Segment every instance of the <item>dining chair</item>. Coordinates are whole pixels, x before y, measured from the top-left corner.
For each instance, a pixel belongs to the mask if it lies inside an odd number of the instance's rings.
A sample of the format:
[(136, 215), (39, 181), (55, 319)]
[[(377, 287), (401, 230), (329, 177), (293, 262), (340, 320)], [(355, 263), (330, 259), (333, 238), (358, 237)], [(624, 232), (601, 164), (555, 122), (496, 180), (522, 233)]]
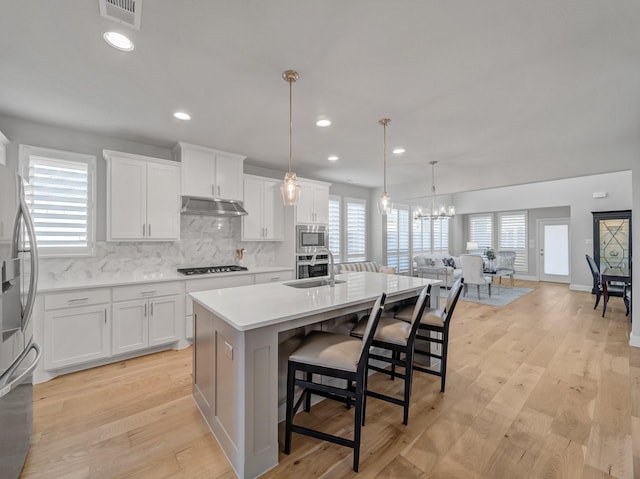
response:
[[(592, 293), (596, 295), (596, 301), (593, 309), (596, 309), (603, 293), (601, 279), (601, 274), (598, 266), (593, 258), (587, 254), (585, 256), (592, 274), (593, 282)], [(606, 285), (609, 296), (625, 297), (625, 286), (610, 283)], [(605, 312), (604, 307), (602, 315), (604, 317)]]
[[(290, 454), (292, 432), (305, 435), (348, 447), (354, 449), (353, 462), (353, 470), (358, 473), (361, 436), (361, 429), (364, 423), (365, 391), (369, 352), (387, 295), (383, 292), (376, 300), (368, 317), (362, 340), (341, 334), (318, 331), (313, 331), (306, 335), (298, 348), (293, 351), (288, 360), (285, 437), (284, 454)], [(294, 424), (292, 419), (304, 400), (304, 412), (309, 412), (312, 394), (345, 403), (348, 407), (355, 406), (353, 440)], [(346, 380), (346, 386), (332, 385), (322, 381), (323, 377), (336, 378)], [(294, 405), (294, 393), (296, 385), (304, 389)], [(302, 378), (298, 377), (297, 372), (302, 372)], [(315, 373), (316, 381), (312, 378)]]
[[(414, 342), (418, 328), (429, 298), (431, 285), (423, 288), (413, 308), (411, 318), (408, 322), (389, 316), (385, 316), (380, 319), (373, 338), (372, 346), (390, 352), (390, 356), (374, 353), (369, 353), (369, 369), (388, 375), (393, 379), (397, 377), (404, 381), (404, 391), (403, 400), (398, 398), (373, 391), (366, 387), (366, 395), (392, 403), (403, 406), (403, 424), (407, 425), (408, 420), (412, 379), (412, 368), (414, 353)], [(364, 338), (368, 322), (364, 320), (358, 323), (351, 332), (351, 337)], [(392, 365), (390, 370), (380, 367), (371, 363), (372, 359)], [(404, 374), (396, 372), (396, 366), (404, 368)]]
[(495, 274), (498, 278), (498, 283), (501, 287), (501, 281), (502, 277), (510, 277), (510, 286), (513, 287), (513, 284), (515, 272), (515, 264), (516, 252), (512, 251), (499, 251), (496, 253), (495, 266), (496, 272)]
[(467, 294), (468, 285), (476, 285), (477, 289), (478, 299), (480, 299), (480, 286), (486, 285), (488, 288), (488, 294), (491, 298), (491, 292), (492, 276), (484, 274), (484, 264), (483, 257), (478, 255), (462, 254), (460, 256), (462, 271), (462, 276), (464, 279), (464, 291), (463, 296)]
[[(448, 352), (449, 330), (454, 311), (464, 284), (465, 280), (462, 276), (454, 282), (447, 296), (444, 308), (442, 310), (435, 308), (427, 307), (423, 312), (415, 339), (414, 354), (420, 354), (440, 361), (440, 365), (438, 369), (420, 366), (414, 361), (412, 369), (441, 377), (441, 392), (445, 392)], [(405, 307), (396, 312), (395, 318), (405, 321), (410, 321), (411, 318), (409, 309)], [(418, 339), (428, 343), (429, 350), (424, 350), (418, 349)], [(441, 348), (440, 354), (432, 351), (432, 344), (439, 345)], [(433, 336), (434, 332), (438, 336)]]

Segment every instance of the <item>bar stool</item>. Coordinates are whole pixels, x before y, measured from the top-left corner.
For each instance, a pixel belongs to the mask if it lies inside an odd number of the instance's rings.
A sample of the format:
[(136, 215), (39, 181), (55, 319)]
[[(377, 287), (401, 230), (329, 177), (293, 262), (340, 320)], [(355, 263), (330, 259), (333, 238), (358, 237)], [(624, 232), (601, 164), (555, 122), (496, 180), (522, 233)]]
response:
[[(414, 307), (410, 323), (388, 316), (382, 317), (379, 322), (373, 338), (372, 346), (391, 351), (391, 357), (370, 353), (368, 358), (384, 362), (392, 365), (391, 371), (368, 363), (368, 368), (387, 375), (392, 379), (398, 377), (404, 380), (404, 393), (403, 400), (366, 389), (366, 395), (392, 403), (403, 406), (404, 411), (403, 424), (407, 425), (408, 421), (412, 375), (413, 354), (415, 337), (429, 297), (431, 286), (429, 285), (422, 290)], [(360, 338), (364, 336), (367, 326), (366, 321), (361, 321), (351, 332), (352, 336)], [(404, 368), (404, 375), (395, 371), (396, 365)]]
[[(464, 278), (458, 278), (454, 283), (449, 291), (444, 309), (425, 308), (416, 335), (416, 340), (420, 340), (441, 345), (442, 349), (441, 354), (436, 354), (429, 351), (420, 350), (414, 347), (414, 352), (425, 355), (430, 358), (440, 359), (440, 369), (436, 370), (413, 364), (413, 369), (416, 370), (441, 377), (441, 392), (445, 391), (448, 347), (449, 329), (454, 310), (463, 287), (464, 282)], [(410, 322), (412, 319), (413, 310), (410, 306), (401, 309), (395, 314), (395, 318)], [(433, 332), (439, 333), (440, 337), (430, 337)]]
[[(284, 454), (289, 454), (291, 447), (291, 433), (294, 432), (349, 447), (354, 450), (353, 471), (358, 472), (361, 431), (364, 415), (364, 404), (368, 358), (373, 336), (381, 315), (386, 296), (383, 292), (375, 303), (370, 313), (362, 340), (339, 334), (317, 331), (313, 331), (306, 336), (299, 347), (289, 356), (288, 364), (285, 438)], [(293, 417), (304, 400), (306, 413), (310, 410), (311, 393), (317, 395), (344, 403), (348, 406), (355, 405), (354, 426), (354, 436), (352, 440), (293, 424)], [(346, 388), (313, 382), (313, 374), (347, 380)], [(293, 404), (295, 385), (304, 389), (297, 402)], [(298, 379), (295, 374), (299, 371), (303, 372), (304, 379)]]

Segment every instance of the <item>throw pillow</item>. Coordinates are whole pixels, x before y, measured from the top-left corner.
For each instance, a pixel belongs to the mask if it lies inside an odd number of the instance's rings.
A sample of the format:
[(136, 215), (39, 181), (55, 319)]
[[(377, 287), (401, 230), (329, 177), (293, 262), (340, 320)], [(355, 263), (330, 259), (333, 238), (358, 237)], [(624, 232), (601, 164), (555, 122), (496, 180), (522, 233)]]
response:
[(455, 261), (452, 259), (454, 258), (443, 258), (443, 264), (446, 266), (448, 266), (454, 269), (456, 268)]

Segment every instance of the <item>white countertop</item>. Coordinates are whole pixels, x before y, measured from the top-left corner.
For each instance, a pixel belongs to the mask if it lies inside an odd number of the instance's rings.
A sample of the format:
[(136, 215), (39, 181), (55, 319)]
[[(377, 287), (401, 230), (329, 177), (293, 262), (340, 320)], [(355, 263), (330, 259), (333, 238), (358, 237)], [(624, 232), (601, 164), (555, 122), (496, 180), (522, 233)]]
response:
[(350, 272), (336, 275), (336, 279), (346, 280), (332, 288), (328, 285), (311, 288), (296, 288), (286, 285), (289, 281), (228, 288), (191, 293), (188, 294), (206, 309), (224, 320), (239, 331), (246, 331), (315, 314), (333, 310), (368, 301), (373, 302), (383, 291), (390, 295), (417, 290), (429, 284), (441, 284), (443, 281), (390, 274), (367, 272)]
[(251, 274), (268, 273), (279, 271), (292, 271), (293, 267), (262, 266), (260, 267), (251, 267), (246, 271), (223, 273), (192, 275), (187, 276), (174, 271), (170, 271), (154, 273), (139, 273), (135, 272), (128, 274), (120, 274), (116, 275), (106, 274), (100, 274), (93, 278), (84, 278), (69, 280), (56, 280), (45, 278), (39, 278), (37, 291), (40, 293), (63, 292), (62, 291), (82, 289), (119, 286), (145, 283), (194, 280), (208, 279)]

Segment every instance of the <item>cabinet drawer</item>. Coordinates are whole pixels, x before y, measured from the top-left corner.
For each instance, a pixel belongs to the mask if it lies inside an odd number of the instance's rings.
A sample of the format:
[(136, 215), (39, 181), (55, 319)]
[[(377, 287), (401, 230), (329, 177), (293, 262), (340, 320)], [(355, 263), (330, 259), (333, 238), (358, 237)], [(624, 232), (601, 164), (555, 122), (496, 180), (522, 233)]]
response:
[(256, 279), (256, 284), (260, 284), (264, 283), (273, 282), (285, 281), (293, 279), (293, 272), (289, 270), (285, 271), (279, 271), (268, 273), (258, 273), (255, 275)]
[(44, 300), (45, 310), (49, 310), (63, 308), (67, 308), (77, 306), (84, 306), (103, 303), (109, 303), (111, 299), (110, 289), (93, 289), (89, 290), (82, 290), (66, 293), (50, 294), (45, 296)]
[(161, 282), (157, 283), (147, 283), (138, 285), (115, 287), (113, 289), (113, 301), (123, 301), (171, 295), (183, 293), (182, 282)]

